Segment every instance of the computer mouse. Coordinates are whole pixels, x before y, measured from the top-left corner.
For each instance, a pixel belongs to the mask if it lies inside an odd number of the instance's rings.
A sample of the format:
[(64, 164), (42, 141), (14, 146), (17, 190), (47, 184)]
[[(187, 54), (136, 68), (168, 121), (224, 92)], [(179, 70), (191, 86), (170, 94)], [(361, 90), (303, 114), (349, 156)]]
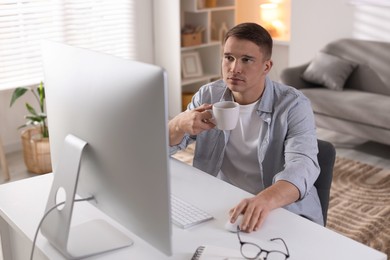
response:
[(230, 219), (228, 219), (225, 225), (225, 229), (231, 232), (237, 232), (237, 226), (239, 226), (241, 224), (243, 217), (242, 213), (241, 215), (239, 215), (234, 223), (232, 223), (231, 224)]

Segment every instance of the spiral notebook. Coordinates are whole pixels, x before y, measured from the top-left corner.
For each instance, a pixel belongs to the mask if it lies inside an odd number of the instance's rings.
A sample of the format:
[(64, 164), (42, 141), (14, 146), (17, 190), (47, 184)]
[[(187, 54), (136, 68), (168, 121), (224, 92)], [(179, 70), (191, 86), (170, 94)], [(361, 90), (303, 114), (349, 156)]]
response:
[(234, 249), (216, 246), (210, 245), (202, 245), (197, 248), (194, 254), (191, 259), (192, 260), (242, 260), (244, 259), (241, 254), (239, 250), (240, 249)]

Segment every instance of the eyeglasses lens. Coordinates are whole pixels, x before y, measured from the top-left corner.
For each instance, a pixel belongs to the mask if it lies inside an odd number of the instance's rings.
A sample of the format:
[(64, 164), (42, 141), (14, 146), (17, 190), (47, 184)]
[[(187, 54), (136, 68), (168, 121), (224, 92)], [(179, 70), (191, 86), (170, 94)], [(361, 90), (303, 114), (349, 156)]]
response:
[(260, 255), (261, 250), (257, 245), (249, 243), (246, 243), (242, 246), (241, 251), (242, 255), (247, 259), (257, 260), (261, 259), (272, 260), (286, 260), (286, 255), (280, 252), (275, 251), (267, 253), (263, 251)]

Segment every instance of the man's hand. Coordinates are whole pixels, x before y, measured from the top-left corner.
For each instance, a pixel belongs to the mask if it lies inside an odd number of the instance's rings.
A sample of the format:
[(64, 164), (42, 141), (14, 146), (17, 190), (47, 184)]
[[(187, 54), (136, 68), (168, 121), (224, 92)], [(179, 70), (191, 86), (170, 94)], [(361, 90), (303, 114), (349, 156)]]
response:
[(244, 199), (236, 206), (229, 211), (231, 222), (234, 223), (236, 219), (240, 214), (244, 214), (242, 221), (240, 225), (240, 229), (247, 232), (250, 232), (258, 230), (264, 222), (271, 210), (293, 203), (299, 199), (299, 191), (296, 186), (286, 181), (279, 181), (274, 184), (253, 197)]
[(243, 231), (250, 232), (255, 231), (261, 226), (271, 210), (272, 210), (269, 203), (266, 198), (265, 198), (259, 194), (257, 196), (250, 198), (243, 199), (238, 205), (230, 210), (229, 213), (231, 217), (231, 222), (235, 222), (236, 218), (241, 214), (244, 215), (241, 223), (239, 228)]
[(212, 117), (212, 115), (208, 110), (212, 109), (212, 105), (208, 104), (204, 104), (192, 110), (188, 110), (181, 113), (169, 121), (168, 125), (169, 131), (169, 142), (171, 146), (180, 143), (185, 133), (192, 135), (196, 135), (202, 132), (202, 131), (209, 130), (215, 127), (213, 123), (209, 121)]

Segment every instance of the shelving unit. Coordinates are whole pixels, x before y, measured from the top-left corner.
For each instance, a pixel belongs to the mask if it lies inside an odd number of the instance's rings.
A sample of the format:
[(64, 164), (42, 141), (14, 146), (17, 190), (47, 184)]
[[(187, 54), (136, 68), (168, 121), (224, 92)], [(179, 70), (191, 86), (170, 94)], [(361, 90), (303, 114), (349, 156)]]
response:
[(181, 29), (186, 25), (190, 25), (195, 28), (199, 27), (203, 28), (201, 44), (193, 46), (181, 47), (181, 56), (185, 53), (195, 52), (199, 54), (202, 71), (203, 71), (202, 76), (196, 77), (181, 78), (181, 93), (195, 93), (202, 85), (220, 78), (221, 74), (221, 69), (222, 37), (227, 30), (235, 25), (235, 14), (236, 4), (235, 0), (215, 0), (215, 6), (208, 6), (207, 3), (212, 1), (204, 0), (181, 0), (180, 13)]

